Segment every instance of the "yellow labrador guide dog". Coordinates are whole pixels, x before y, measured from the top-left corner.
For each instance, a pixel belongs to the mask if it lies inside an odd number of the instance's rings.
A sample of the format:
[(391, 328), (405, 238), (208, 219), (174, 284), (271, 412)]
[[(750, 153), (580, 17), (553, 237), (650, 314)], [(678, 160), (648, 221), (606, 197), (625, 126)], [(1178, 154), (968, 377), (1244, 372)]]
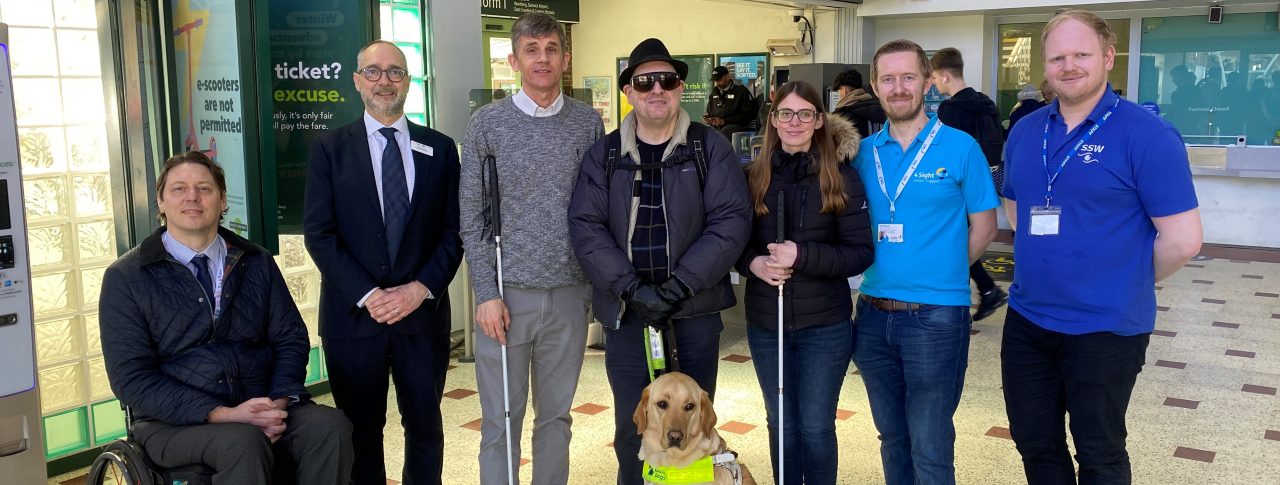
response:
[(715, 428), (717, 417), (707, 393), (691, 378), (683, 373), (672, 372), (661, 375), (644, 390), (633, 419), (643, 438), (638, 457), (645, 462), (644, 469), (645, 484), (670, 485), (713, 484), (718, 485), (756, 485), (746, 466), (737, 462), (736, 455), (728, 449)]

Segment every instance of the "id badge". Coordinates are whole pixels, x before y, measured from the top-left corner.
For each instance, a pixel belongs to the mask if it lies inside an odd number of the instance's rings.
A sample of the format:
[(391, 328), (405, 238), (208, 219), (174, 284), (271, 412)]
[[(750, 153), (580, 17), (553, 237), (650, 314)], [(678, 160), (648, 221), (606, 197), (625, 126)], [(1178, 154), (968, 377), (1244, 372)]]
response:
[(1030, 225), (1030, 234), (1037, 236), (1051, 236), (1059, 234), (1059, 223), (1061, 212), (1061, 207), (1057, 206), (1037, 206), (1030, 209), (1031, 224)]
[(904, 233), (903, 224), (879, 224), (877, 231), (877, 240), (881, 242), (896, 243), (902, 243), (904, 240)]

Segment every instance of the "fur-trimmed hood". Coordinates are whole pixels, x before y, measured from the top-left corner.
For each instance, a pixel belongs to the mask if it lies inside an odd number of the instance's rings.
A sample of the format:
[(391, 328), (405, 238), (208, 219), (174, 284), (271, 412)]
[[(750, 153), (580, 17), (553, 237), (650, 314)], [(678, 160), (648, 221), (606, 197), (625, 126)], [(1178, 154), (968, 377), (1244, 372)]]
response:
[(831, 134), (836, 145), (836, 151), (841, 161), (850, 161), (854, 159), (858, 152), (861, 139), (857, 131), (852, 124), (842, 116), (833, 116), (830, 112), (824, 116), (827, 129)]

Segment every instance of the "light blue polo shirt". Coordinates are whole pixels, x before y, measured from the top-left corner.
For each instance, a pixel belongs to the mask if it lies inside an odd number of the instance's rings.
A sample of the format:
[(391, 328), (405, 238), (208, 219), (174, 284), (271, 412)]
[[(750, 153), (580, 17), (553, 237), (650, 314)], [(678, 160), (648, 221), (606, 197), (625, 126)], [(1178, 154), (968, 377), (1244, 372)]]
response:
[[(1068, 132), (1060, 114), (1057, 101), (1024, 117), (1014, 128), (1006, 145), (1004, 197), (1016, 201), (1018, 229), (1014, 238), (1015, 270), (1009, 305), (1038, 326), (1057, 332), (1074, 335), (1106, 331), (1125, 336), (1152, 332), (1155, 323), (1154, 248), (1156, 229), (1150, 218), (1175, 215), (1198, 207), (1186, 150), (1178, 132), (1170, 123), (1136, 104), (1115, 95), (1108, 84), (1106, 93), (1084, 122)], [(1047, 181), (1043, 150), (1046, 121), (1049, 125), (1047, 148), (1049, 167), (1054, 172), (1079, 141), (1114, 105), (1114, 112), (1072, 156), (1054, 183), (1052, 205), (1061, 207), (1058, 236), (1030, 236), (1030, 207), (1044, 204)]]
[[(934, 305), (969, 306), (971, 302), (968, 268), (968, 215), (999, 207), (988, 163), (978, 144), (965, 132), (943, 125), (896, 203), (895, 223), (903, 224), (903, 243), (894, 243), (875, 239), (875, 263), (866, 271), (860, 291), (870, 296)], [(937, 120), (933, 115), (905, 152), (889, 133), (890, 125), (862, 141), (854, 165), (865, 184), (873, 231), (890, 220), (889, 200), (878, 184), (873, 151), (877, 148), (884, 170), (885, 184), (889, 194), (893, 194)]]

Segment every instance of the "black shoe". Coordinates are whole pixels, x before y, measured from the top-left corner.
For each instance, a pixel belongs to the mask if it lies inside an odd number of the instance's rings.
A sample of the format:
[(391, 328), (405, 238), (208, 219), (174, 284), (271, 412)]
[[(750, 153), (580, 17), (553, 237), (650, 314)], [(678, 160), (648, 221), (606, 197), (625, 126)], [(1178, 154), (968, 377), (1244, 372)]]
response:
[(980, 321), (994, 313), (1000, 307), (1005, 305), (1008, 300), (1008, 293), (997, 286), (986, 293), (981, 295), (981, 300), (978, 308), (975, 312), (972, 317), (974, 321)]

